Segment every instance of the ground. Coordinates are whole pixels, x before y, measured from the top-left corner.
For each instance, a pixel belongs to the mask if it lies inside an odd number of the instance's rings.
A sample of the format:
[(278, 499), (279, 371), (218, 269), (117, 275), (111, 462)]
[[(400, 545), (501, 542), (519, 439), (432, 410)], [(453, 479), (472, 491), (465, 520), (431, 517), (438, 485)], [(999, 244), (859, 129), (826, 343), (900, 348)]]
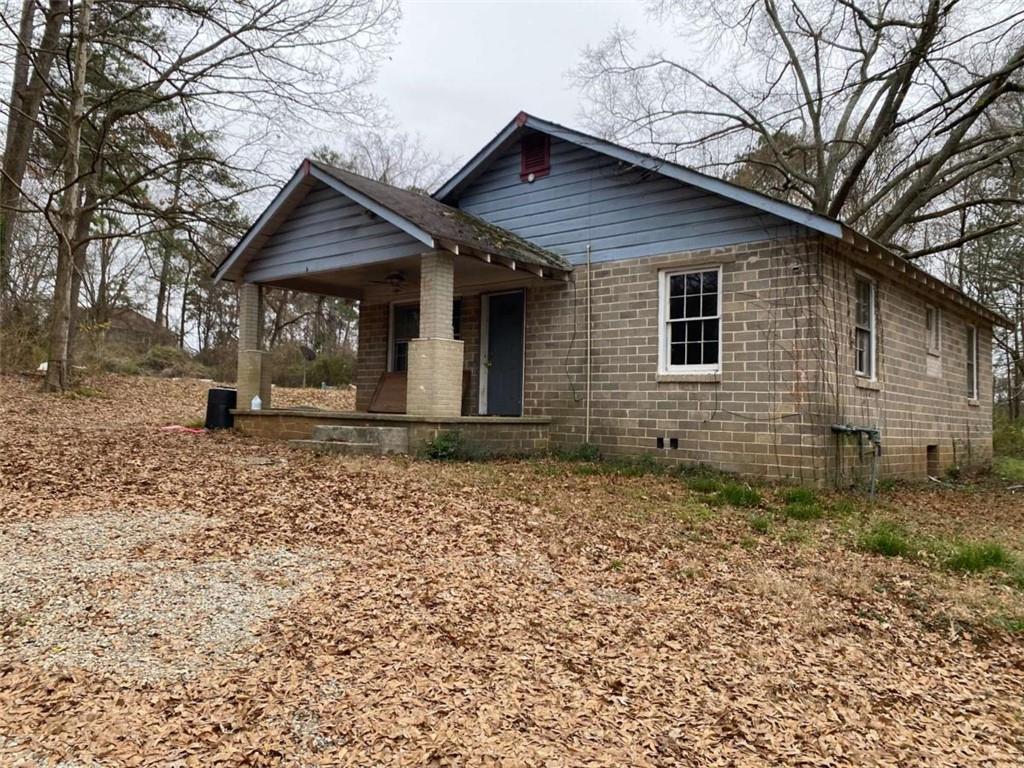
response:
[[(714, 480), (648, 474), (556, 460), (463, 464), (394, 459), (316, 457), (232, 433), (195, 434), (162, 428), (196, 421), (202, 412), (206, 382), (101, 377), (69, 396), (42, 395), (31, 379), (8, 377), (0, 386), (0, 766), (391, 766), (1024, 765), (1024, 579), (1010, 565), (969, 575), (945, 567), (939, 554), (883, 558), (858, 543), (880, 515), (928, 541), (997, 541), (1012, 561), (1024, 552), (1024, 496), (995, 481), (963, 487), (904, 487), (886, 491), (878, 508), (840, 497), (821, 501), (822, 516), (782, 513), (784, 489), (760, 488), (760, 497), (723, 498)], [(276, 401), (338, 407), (349, 394), (276, 391)]]

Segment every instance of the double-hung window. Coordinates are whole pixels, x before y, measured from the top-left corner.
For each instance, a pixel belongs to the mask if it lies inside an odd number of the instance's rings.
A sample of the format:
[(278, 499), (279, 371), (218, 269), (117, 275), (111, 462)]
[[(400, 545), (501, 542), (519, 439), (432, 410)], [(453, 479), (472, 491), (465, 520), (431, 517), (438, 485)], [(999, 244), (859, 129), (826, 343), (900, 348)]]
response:
[(976, 326), (968, 325), (966, 328), (966, 367), (967, 383), (966, 390), (968, 399), (973, 400), (978, 399), (978, 335)]
[(855, 375), (871, 379), (876, 378), (876, 287), (874, 282), (866, 277), (858, 275), (855, 280), (855, 320), (854, 325)]
[(715, 373), (720, 371), (721, 345), (721, 269), (717, 267), (709, 269), (662, 272), (660, 278), (659, 327), (659, 372), (664, 373)]

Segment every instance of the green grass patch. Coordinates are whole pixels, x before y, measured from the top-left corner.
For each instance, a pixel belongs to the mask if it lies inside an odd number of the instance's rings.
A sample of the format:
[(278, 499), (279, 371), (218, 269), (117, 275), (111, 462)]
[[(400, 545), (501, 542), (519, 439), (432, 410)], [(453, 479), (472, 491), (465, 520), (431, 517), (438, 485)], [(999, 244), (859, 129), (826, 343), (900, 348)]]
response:
[(551, 451), (551, 455), (555, 458), (563, 461), (576, 462), (594, 462), (600, 460), (600, 452), (599, 447), (591, 443), (583, 443), (569, 447), (558, 448)]
[(945, 559), (945, 565), (952, 570), (971, 573), (976, 573), (995, 568), (1008, 568), (1014, 564), (1013, 558), (1007, 550), (999, 542), (961, 542), (954, 544), (951, 551)]
[(756, 532), (763, 535), (769, 533), (771, 529), (771, 518), (767, 515), (754, 515), (749, 519), (750, 527)]
[(697, 476), (686, 478), (685, 482), (688, 488), (693, 491), (699, 493), (712, 493), (717, 492), (722, 489), (722, 482), (719, 478), (709, 475), (697, 475)]
[(716, 494), (715, 498), (717, 502), (729, 505), (734, 507), (747, 508), (757, 507), (762, 501), (761, 494), (755, 489), (737, 482), (728, 482), (723, 484)]
[(857, 546), (864, 551), (888, 557), (912, 557), (916, 550), (914, 540), (904, 526), (894, 522), (882, 520), (877, 522), (869, 529), (861, 534)]
[(837, 516), (848, 516), (853, 515), (858, 512), (858, 504), (852, 499), (844, 497), (835, 500), (829, 505), (831, 512)]
[(994, 623), (1001, 628), (1010, 633), (1015, 634), (1024, 634), (1024, 616), (1004, 616), (996, 619)]
[(812, 489), (801, 487), (791, 487), (783, 490), (780, 495), (782, 501), (788, 504), (818, 504), (818, 499), (817, 493)]
[(821, 519), (824, 515), (824, 511), (819, 503), (815, 501), (796, 501), (788, 503), (783, 509), (783, 513), (789, 518), (804, 521)]

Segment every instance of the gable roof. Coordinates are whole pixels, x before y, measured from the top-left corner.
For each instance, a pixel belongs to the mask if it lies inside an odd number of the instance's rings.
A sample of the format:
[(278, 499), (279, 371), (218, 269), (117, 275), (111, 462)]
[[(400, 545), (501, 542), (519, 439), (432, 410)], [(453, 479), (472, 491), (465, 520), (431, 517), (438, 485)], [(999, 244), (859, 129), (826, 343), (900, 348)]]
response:
[(515, 268), (520, 267), (539, 275), (557, 276), (572, 271), (572, 266), (563, 258), (501, 228), (426, 195), (392, 186), (319, 161), (306, 159), (248, 231), (214, 271), (213, 280), (236, 279), (242, 275), (245, 265), (306, 194), (312, 181), (319, 181), (393, 225), (424, 245), (424, 250), (439, 249), (469, 255)]
[(537, 131), (592, 150), (633, 166), (649, 171), (775, 216), (847, 244), (857, 250), (876, 257), (883, 266), (900, 274), (913, 284), (917, 284), (965, 308), (995, 324), (1012, 327), (1009, 320), (882, 245), (837, 220), (649, 154), (627, 148), (524, 112), (520, 112), (499, 133), (433, 194), (434, 199), (455, 205), (461, 192), (486, 170), (495, 159), (530, 131)]

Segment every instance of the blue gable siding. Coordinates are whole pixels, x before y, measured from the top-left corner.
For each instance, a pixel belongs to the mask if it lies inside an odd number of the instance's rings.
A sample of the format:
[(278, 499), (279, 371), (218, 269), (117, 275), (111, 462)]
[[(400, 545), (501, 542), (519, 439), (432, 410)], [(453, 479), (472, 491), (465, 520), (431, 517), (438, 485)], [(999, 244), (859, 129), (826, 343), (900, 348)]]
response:
[(620, 161), (580, 145), (553, 137), (551, 141), (551, 174), (531, 183), (520, 181), (519, 142), (512, 145), (463, 190), (456, 203), (461, 208), (580, 264), (586, 260), (586, 245), (591, 244), (593, 261), (602, 262), (794, 236), (803, 229), (775, 216)]
[(323, 272), (388, 259), (416, 255), (424, 250), (423, 244), (391, 224), (369, 213), (366, 209), (320, 182), (316, 182), (307, 194), (274, 231), (247, 265), (244, 279), (253, 281), (270, 280), (299, 272)]

